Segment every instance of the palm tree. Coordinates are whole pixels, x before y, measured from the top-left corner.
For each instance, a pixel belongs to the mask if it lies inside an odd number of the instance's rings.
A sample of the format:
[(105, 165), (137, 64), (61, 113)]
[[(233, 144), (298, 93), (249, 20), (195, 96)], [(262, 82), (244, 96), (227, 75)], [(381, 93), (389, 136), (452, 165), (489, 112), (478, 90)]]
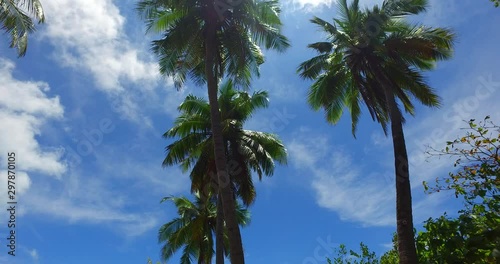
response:
[(225, 220), (228, 227), (231, 250), (231, 260), (233, 264), (244, 264), (244, 256), (241, 236), (235, 215), (235, 210), (231, 186), (222, 183), (229, 183), (222, 133), (221, 117), (217, 100), (218, 81), (225, 76), (232, 78), (241, 86), (248, 88), (252, 74), (259, 75), (258, 68), (264, 60), (262, 53), (258, 45), (263, 45), (267, 48), (283, 51), (289, 46), (288, 40), (280, 33), (281, 22), (279, 18), (280, 11), (277, 0), (258, 1), (252, 0), (233, 1), (229, 3), (219, 0), (142, 0), (138, 5), (138, 9), (146, 21), (148, 29), (164, 34), (163, 38), (153, 42), (153, 51), (159, 56), (160, 72), (167, 76), (172, 77), (177, 87), (181, 87), (188, 76), (199, 84), (207, 84), (208, 96), (210, 104), (211, 128), (213, 132), (215, 161), (217, 172), (216, 179), (221, 197)]
[[(268, 107), (268, 94), (264, 91), (257, 91), (251, 95), (244, 91), (236, 91), (232, 80), (228, 80), (220, 87), (218, 100), (220, 107), (225, 152), (231, 167), (229, 171), (231, 183), (236, 188), (236, 193), (247, 207), (255, 201), (255, 193), (251, 175), (251, 171), (256, 172), (260, 180), (263, 175), (270, 176), (274, 173), (275, 161), (281, 164), (286, 164), (287, 152), (282, 142), (273, 134), (243, 129), (244, 124), (257, 109)], [(174, 126), (163, 135), (166, 138), (180, 138), (166, 147), (167, 154), (163, 162), (164, 167), (179, 164), (184, 172), (191, 169), (190, 176), (192, 181), (191, 192), (201, 191), (214, 185), (205, 186), (210, 183), (209, 172), (214, 172), (213, 134), (211, 130), (211, 123), (210, 106), (206, 99), (189, 94), (178, 108), (181, 114), (174, 122)], [(209, 193), (218, 189), (209, 189)]]
[[(213, 199), (204, 198), (195, 192), (195, 201), (191, 202), (188, 198), (182, 197), (165, 197), (162, 201), (171, 201), (175, 204), (179, 216), (171, 221), (165, 224), (160, 228), (158, 238), (159, 242), (164, 244), (161, 251), (161, 256), (162, 260), (167, 261), (176, 252), (183, 247), (180, 262), (182, 264), (190, 264), (193, 258), (198, 260), (197, 264), (210, 264), (213, 256), (213, 233), (215, 233), (216, 213), (217, 209)], [(242, 225), (248, 225), (250, 217), (249, 212), (240, 205), (237, 204), (236, 208), (238, 223)], [(227, 230), (225, 230), (226, 239), (225, 240), (227, 245)]]
[(39, 21), (37, 23), (44, 23), (45, 18), (42, 6), (39, 0), (0, 0), (0, 21), (3, 30), (11, 35), (10, 48), (17, 48), (19, 57), (26, 55), (28, 40), (28, 34), (34, 32), (35, 28), (32, 17)]
[[(236, 195), (241, 198), (244, 204), (248, 206), (254, 202), (256, 194), (251, 174), (253, 170), (261, 180), (263, 175), (272, 176), (274, 171), (275, 161), (281, 164), (286, 164), (286, 150), (281, 141), (273, 134), (248, 130), (243, 129), (243, 124), (251, 117), (255, 110), (268, 106), (268, 92), (259, 91), (250, 95), (246, 92), (239, 92), (234, 89), (232, 80), (230, 80), (222, 85), (219, 96), (225, 151), (228, 161), (230, 184)], [(181, 138), (166, 147), (167, 154), (162, 165), (167, 166), (179, 164), (184, 171), (191, 170), (190, 176), (192, 181), (191, 192), (212, 193), (217, 193), (217, 182), (213, 182), (211, 175), (215, 174), (215, 160), (213, 150), (214, 146), (210, 123), (210, 104), (204, 99), (189, 95), (178, 108), (181, 114), (175, 121), (174, 127), (163, 135), (167, 138)], [(223, 261), (222, 247), (218, 247), (216, 253), (218, 264)], [(222, 217), (217, 217), (218, 225), (222, 226)], [(219, 239), (215, 245), (220, 246), (220, 232), (217, 232)], [(222, 207), (218, 207), (218, 215), (222, 212)]]
[(339, 0), (340, 18), (334, 20), (333, 24), (316, 17), (310, 21), (322, 28), (328, 35), (327, 41), (308, 45), (320, 54), (302, 63), (297, 70), (302, 78), (315, 79), (309, 90), (308, 102), (316, 110), (323, 108), (328, 122), (337, 123), (346, 107), (350, 112), (352, 120), (352, 133), (356, 133), (356, 126), (361, 113), (360, 103), (364, 102), (373, 119), (380, 123), (386, 133), (386, 124), (390, 121), (394, 151), (396, 179), (396, 199), (398, 246), (401, 263), (417, 263), (414, 238), (411, 196), (407, 153), (403, 131), (404, 118), (400, 106), (408, 113), (414, 115), (413, 98), (430, 107), (439, 107), (440, 99), (426, 82), (421, 72), (433, 68), (436, 61), (451, 58), (454, 35), (450, 30), (409, 24), (402, 19), (409, 15), (415, 15), (425, 11), (428, 5), (428, 0), (385, 0), (382, 5), (362, 11), (359, 6), (359, 0), (354, 0), (349, 6), (346, 0)]

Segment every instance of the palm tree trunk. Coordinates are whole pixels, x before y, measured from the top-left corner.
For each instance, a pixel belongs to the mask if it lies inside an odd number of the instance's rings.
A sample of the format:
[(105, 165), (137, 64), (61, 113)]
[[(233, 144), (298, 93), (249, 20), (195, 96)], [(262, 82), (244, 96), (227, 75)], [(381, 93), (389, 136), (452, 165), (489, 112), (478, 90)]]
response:
[(224, 219), (221, 195), (219, 194), (217, 197), (217, 206), (216, 227), (216, 264), (224, 264)]
[(386, 89), (386, 96), (391, 122), (391, 130), (395, 161), (396, 183), (396, 202), (397, 224), (398, 252), (401, 264), (418, 264), (414, 236), (412, 209), (411, 187), (410, 185), (408, 159), (403, 129), (403, 119), (401, 113), (398, 108), (394, 95), (391, 91)]
[(207, 7), (205, 32), (205, 70), (207, 81), (208, 95), (211, 113), (211, 121), (214, 144), (214, 152), (217, 171), (217, 181), (223, 207), (224, 217), (228, 232), (231, 264), (244, 264), (244, 255), (241, 236), (236, 216), (235, 206), (233, 198), (233, 194), (229, 180), (229, 175), (227, 171), (225, 151), (222, 134), (221, 119), (217, 96), (218, 85), (214, 70), (214, 60), (217, 50), (216, 35), (218, 18), (215, 9), (214, 1), (206, 1)]

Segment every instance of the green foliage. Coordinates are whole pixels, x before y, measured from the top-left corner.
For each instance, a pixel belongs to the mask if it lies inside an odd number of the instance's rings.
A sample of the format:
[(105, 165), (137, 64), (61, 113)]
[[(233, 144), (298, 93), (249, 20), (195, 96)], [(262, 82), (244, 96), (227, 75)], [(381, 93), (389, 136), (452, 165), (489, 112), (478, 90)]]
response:
[(500, 5), (500, 0), (489, 0), (494, 3), (495, 7), (499, 7)]
[(399, 257), (397, 247), (398, 243), (397, 242), (397, 236), (396, 232), (393, 236), (392, 242), (393, 244), (393, 248), (385, 253), (384, 253), (380, 259), (380, 263), (383, 264), (399, 264)]
[(26, 54), (28, 42), (28, 34), (35, 31), (34, 23), (32, 18), (38, 19), (38, 23), (42, 23), (45, 21), (45, 17), (42, 6), (39, 0), (12, 0), (6, 1), (2, 0), (0, 3), (0, 22), (2, 30), (9, 34), (11, 38), (10, 45), (11, 48), (17, 48), (19, 57), (23, 56)]
[(458, 218), (452, 220), (445, 215), (439, 218), (427, 220), (424, 226), (426, 231), (420, 232), (417, 238), (417, 246), (421, 259), (421, 263), (430, 263), (431, 260), (440, 263), (500, 263), (500, 158), (499, 154), (500, 148), (500, 127), (491, 121), (488, 115), (483, 121), (470, 120), (464, 136), (458, 138), (452, 141), (448, 141), (445, 149), (438, 151), (431, 149), (428, 153), (433, 156), (444, 156), (457, 158), (454, 164), (458, 171), (449, 173), (448, 177), (436, 179), (436, 185), (431, 188), (428, 183), (424, 182), (424, 186), (427, 192), (437, 192), (450, 190), (454, 191), (456, 196), (464, 198), (465, 208), (459, 212)]
[(391, 249), (391, 250), (385, 253), (384, 254), (380, 259), (380, 264), (399, 264), (399, 258), (397, 250)]
[(416, 240), (420, 263), (497, 263), (500, 259), (500, 253), (499, 249), (500, 241), (500, 218), (497, 214), (494, 219), (474, 214), (471, 212), (463, 212), (458, 218), (454, 219), (449, 218), (445, 215), (439, 218), (426, 220), (424, 227), (426, 231), (419, 232)]
[(363, 243), (360, 243), (360, 253), (353, 250), (347, 250), (346, 246), (343, 244), (340, 245), (339, 248), (335, 249), (337, 255), (333, 259), (327, 258), (327, 263), (330, 264), (380, 264), (375, 253), (376, 252), (370, 252), (369, 248)]
[[(476, 124), (475, 120), (469, 120), (465, 135), (452, 141), (448, 141), (445, 149), (438, 151), (431, 149), (428, 153), (433, 156), (440, 156), (457, 157), (454, 166), (458, 168), (458, 171), (449, 173), (448, 177), (436, 179), (436, 185), (430, 188), (428, 183), (424, 182), (424, 188), (429, 192), (437, 192), (445, 190), (454, 190), (456, 197), (463, 196), (469, 205), (486, 202), (486, 206), (493, 205), (489, 201), (500, 199), (500, 158), (499, 154), (500, 146), (500, 127), (491, 121), (489, 115), (482, 121)], [(499, 208), (490, 208), (497, 210)]]

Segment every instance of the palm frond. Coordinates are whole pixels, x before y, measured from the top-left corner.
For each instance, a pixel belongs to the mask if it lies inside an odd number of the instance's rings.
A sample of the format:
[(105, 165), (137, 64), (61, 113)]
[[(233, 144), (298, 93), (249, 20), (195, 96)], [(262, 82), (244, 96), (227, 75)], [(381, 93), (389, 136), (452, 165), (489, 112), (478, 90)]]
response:
[(10, 47), (18, 49), (18, 56), (20, 57), (25, 56), (28, 44), (28, 34), (35, 32), (35, 27), (32, 16), (40, 23), (45, 22), (45, 17), (42, 6), (39, 0), (28, 0), (21, 3), (18, 1), (0, 1), (0, 22), (2, 25), (2, 30), (11, 35)]
[(390, 16), (395, 17), (400, 17), (410, 15), (416, 15), (420, 13), (425, 12), (428, 6), (428, 0), (384, 0), (381, 10)]
[(338, 32), (336, 27), (330, 23), (318, 17), (315, 17), (309, 21), (317, 25), (327, 33), (331, 35), (335, 35)]

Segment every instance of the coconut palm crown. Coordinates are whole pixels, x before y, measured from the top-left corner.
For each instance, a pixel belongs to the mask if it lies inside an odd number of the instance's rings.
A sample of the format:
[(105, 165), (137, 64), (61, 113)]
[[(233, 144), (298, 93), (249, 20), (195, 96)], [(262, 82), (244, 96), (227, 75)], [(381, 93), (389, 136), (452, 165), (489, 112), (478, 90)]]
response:
[[(251, 171), (255, 172), (260, 180), (264, 176), (273, 176), (276, 161), (280, 164), (286, 164), (287, 153), (283, 144), (276, 135), (269, 133), (243, 129), (244, 122), (248, 120), (257, 109), (268, 107), (268, 94), (264, 91), (258, 91), (252, 94), (242, 91), (236, 91), (230, 79), (220, 87), (219, 98), (224, 142), (230, 170), (230, 179), (238, 195), (247, 206), (254, 202), (256, 194), (252, 179)], [(210, 182), (209, 173), (215, 173), (213, 149), (213, 142), (210, 124), (210, 112), (209, 103), (204, 99), (189, 94), (179, 108), (181, 115), (174, 121), (174, 126), (164, 134), (164, 138), (180, 138), (166, 147), (167, 154), (162, 165), (167, 166), (179, 164), (184, 171), (189, 171), (192, 182), (191, 191), (202, 191), (208, 187), (211, 192), (217, 183)]]

